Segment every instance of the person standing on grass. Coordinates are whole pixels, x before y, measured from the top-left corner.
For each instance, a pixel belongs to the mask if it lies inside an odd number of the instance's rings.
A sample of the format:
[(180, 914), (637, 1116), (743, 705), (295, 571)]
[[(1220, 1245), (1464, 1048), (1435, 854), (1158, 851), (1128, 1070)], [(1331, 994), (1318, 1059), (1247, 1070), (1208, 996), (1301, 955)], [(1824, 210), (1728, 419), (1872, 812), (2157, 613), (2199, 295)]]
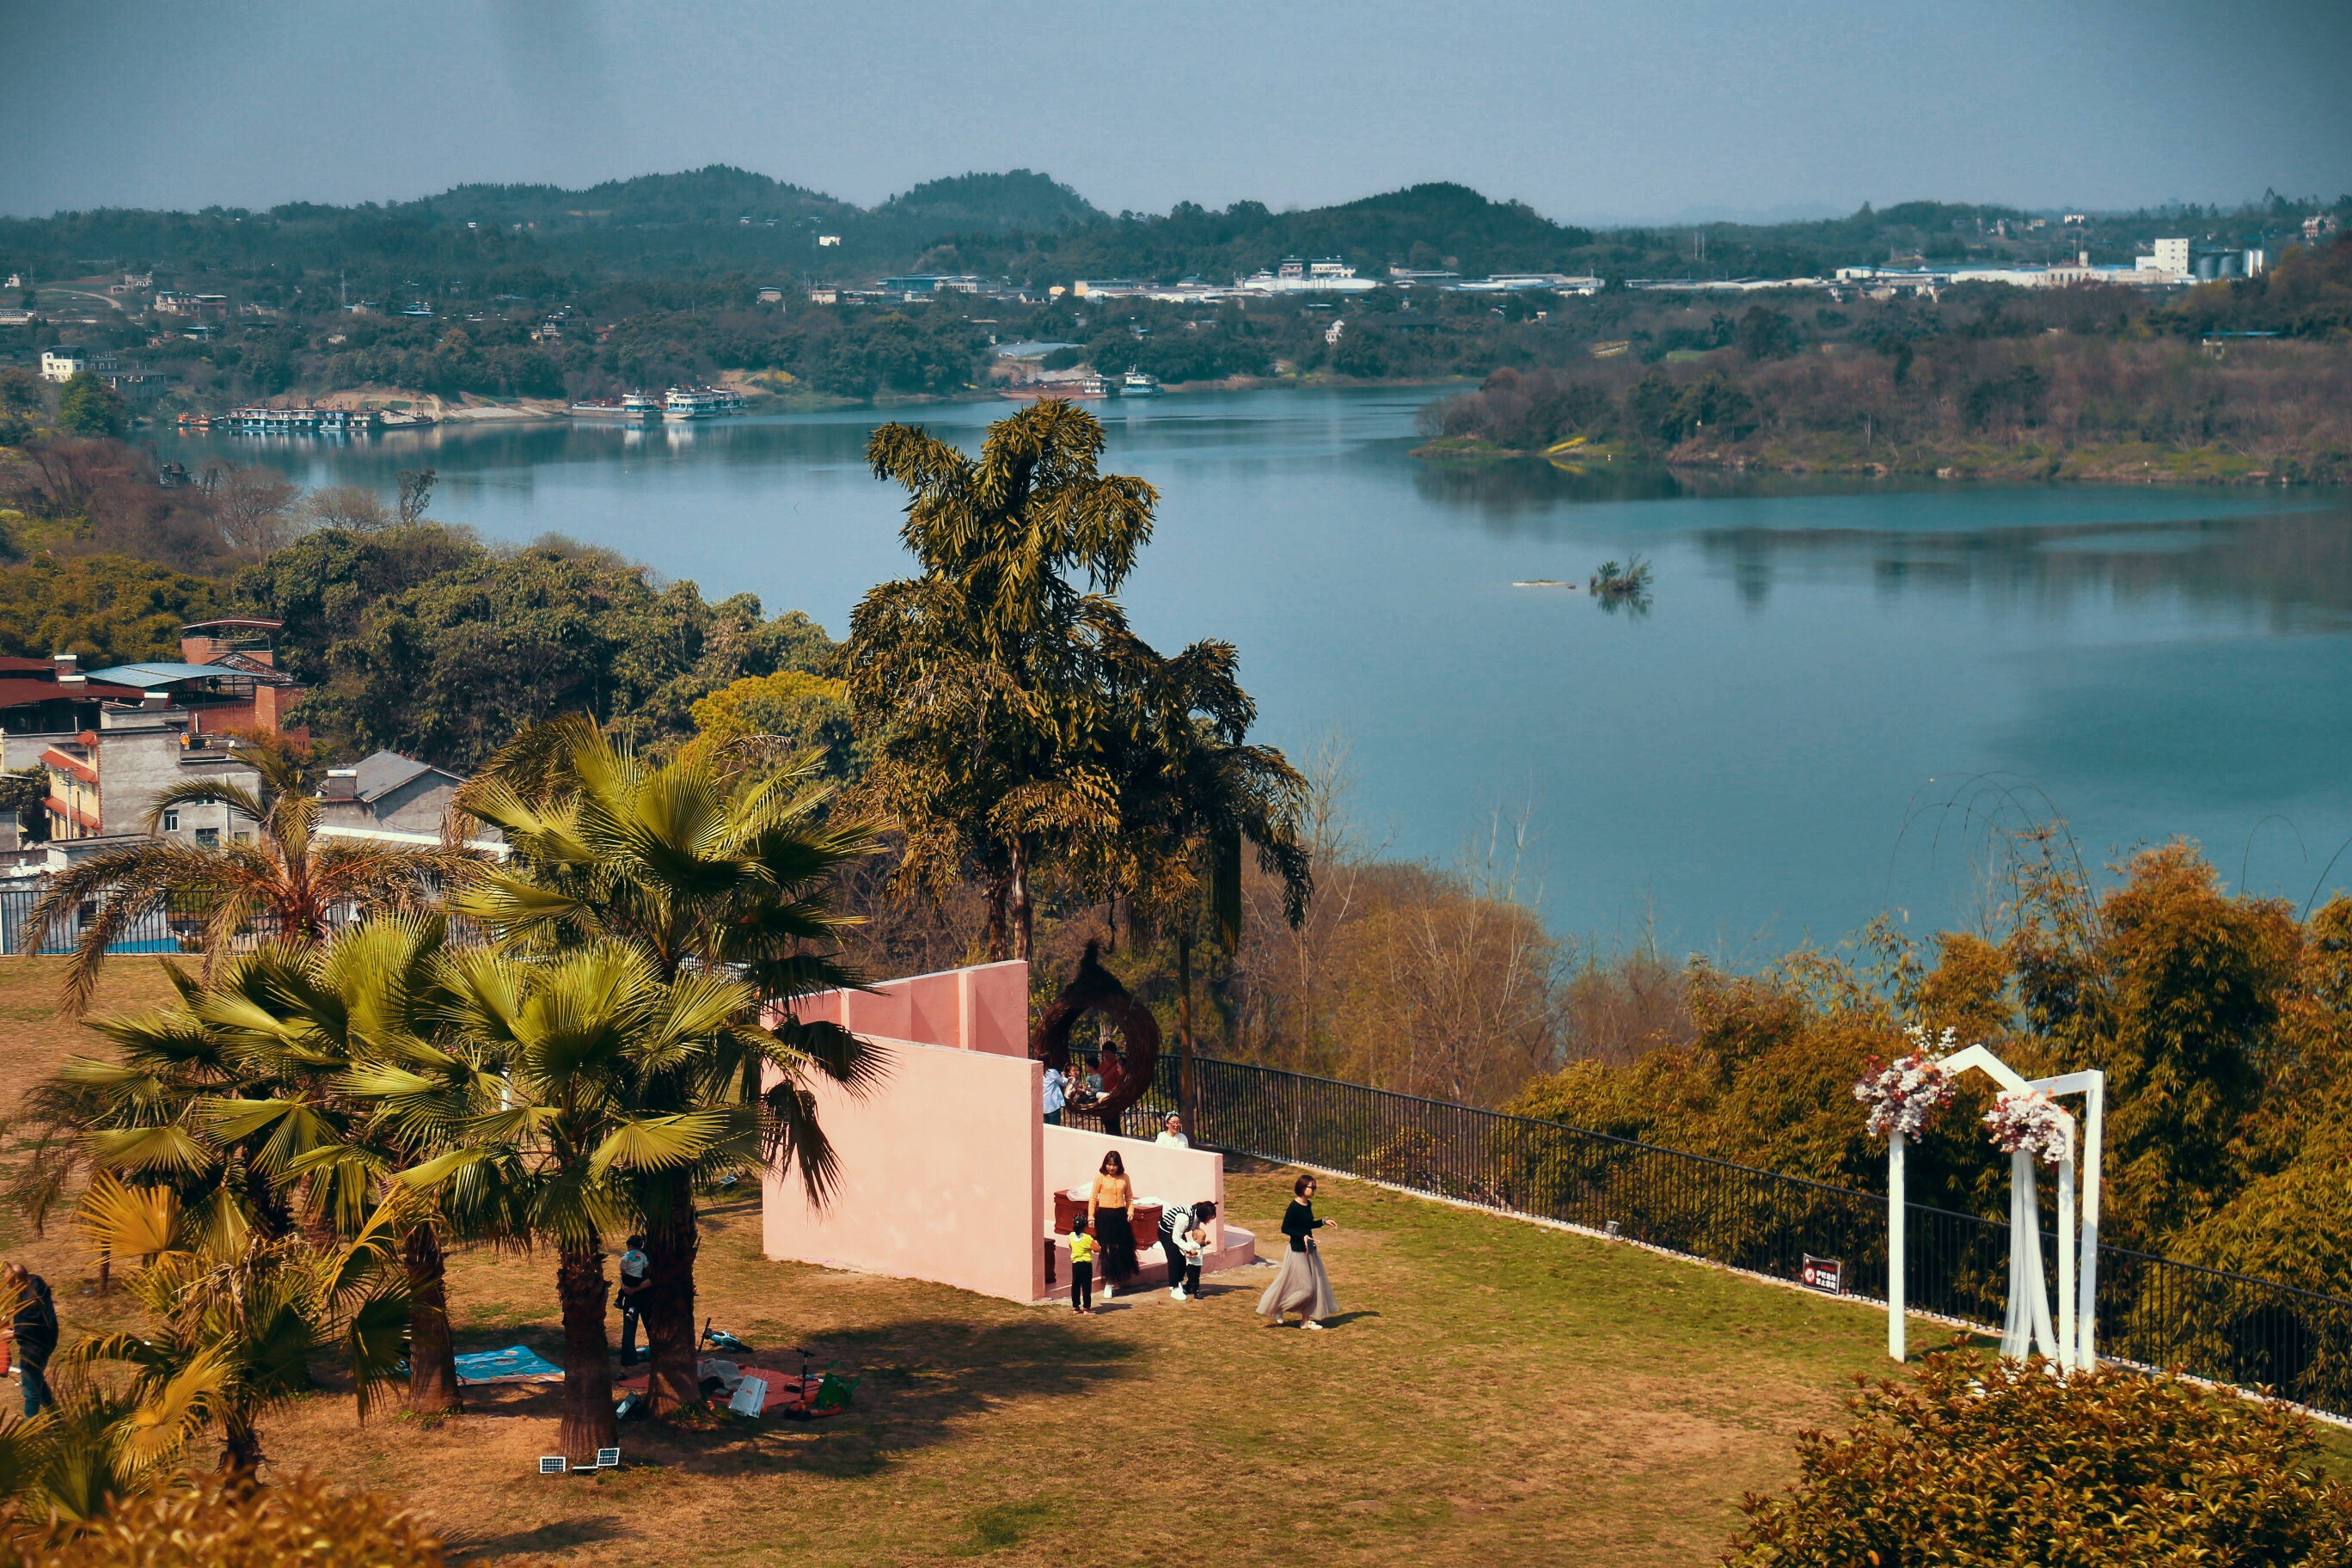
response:
[(1086, 1215), (1073, 1215), (1070, 1239), (1071, 1267), (1071, 1299), (1074, 1311), (1090, 1315), (1093, 1310), (1091, 1288), (1097, 1246), (1094, 1237), (1088, 1234)]
[(1321, 1331), (1338, 1308), (1312, 1233), (1332, 1223), (1314, 1216), (1312, 1203), (1318, 1184), (1311, 1174), (1300, 1174), (1294, 1185), (1295, 1198), (1286, 1209), (1280, 1227), (1289, 1242), (1281, 1270), (1262, 1296), (1256, 1311), (1273, 1326), (1280, 1326), (1286, 1313), (1295, 1310), (1301, 1314), (1301, 1328)]
[(46, 1380), (46, 1366), (56, 1350), (59, 1335), (59, 1322), (50, 1289), (43, 1279), (29, 1272), (22, 1264), (11, 1262), (0, 1275), (0, 1283), (15, 1297), (16, 1304), (9, 1332), (20, 1371), (26, 1418), (29, 1419), (55, 1403)]
[(1139, 1270), (1136, 1242), (1131, 1224), (1132, 1188), (1118, 1151), (1107, 1152), (1088, 1194), (1087, 1219), (1100, 1250), (1105, 1300), (1115, 1298), (1118, 1287), (1131, 1282)]
[(1199, 1297), (1205, 1226), (1217, 1213), (1214, 1202), (1206, 1201), (1192, 1205), (1171, 1205), (1162, 1210), (1158, 1237), (1169, 1267), (1170, 1295), (1173, 1300), (1183, 1301)]
[(617, 1299), (622, 1316), (620, 1363), (625, 1368), (636, 1363), (636, 1339), (639, 1329), (641, 1293), (646, 1289), (649, 1260), (644, 1250), (645, 1237), (634, 1234), (627, 1238), (627, 1248), (621, 1257)]

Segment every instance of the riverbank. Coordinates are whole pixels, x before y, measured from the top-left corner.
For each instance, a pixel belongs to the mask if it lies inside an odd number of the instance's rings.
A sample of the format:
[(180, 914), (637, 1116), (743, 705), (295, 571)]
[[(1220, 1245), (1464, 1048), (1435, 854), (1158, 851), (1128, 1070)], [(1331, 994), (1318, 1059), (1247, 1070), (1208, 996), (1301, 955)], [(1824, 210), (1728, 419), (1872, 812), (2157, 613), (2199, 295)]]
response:
[[(2188, 447), (2146, 443), (2113, 443), (2071, 447), (2039, 443), (1913, 446), (1900, 448), (1823, 440), (1726, 443), (1692, 439), (1649, 458), (1667, 468), (1740, 473), (2017, 482), (2043, 480), (2127, 485), (2278, 485), (2352, 483), (2352, 453), (2322, 452), (2306, 456), (2257, 456), (2213, 445)], [(1643, 459), (1606, 443), (1537, 449), (1506, 447), (1478, 437), (1449, 437), (1413, 448), (1411, 456), (1435, 463), (1487, 464), (1536, 460), (1578, 468)]]

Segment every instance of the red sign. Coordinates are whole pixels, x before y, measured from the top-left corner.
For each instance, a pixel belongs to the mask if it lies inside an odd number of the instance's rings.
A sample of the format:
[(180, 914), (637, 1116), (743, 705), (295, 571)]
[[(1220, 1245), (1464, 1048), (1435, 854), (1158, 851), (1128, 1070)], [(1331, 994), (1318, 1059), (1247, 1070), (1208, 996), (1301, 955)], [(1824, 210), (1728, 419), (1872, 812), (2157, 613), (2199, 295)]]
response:
[(1798, 1280), (1804, 1287), (1832, 1295), (1843, 1295), (1843, 1264), (1841, 1260), (1805, 1255)]

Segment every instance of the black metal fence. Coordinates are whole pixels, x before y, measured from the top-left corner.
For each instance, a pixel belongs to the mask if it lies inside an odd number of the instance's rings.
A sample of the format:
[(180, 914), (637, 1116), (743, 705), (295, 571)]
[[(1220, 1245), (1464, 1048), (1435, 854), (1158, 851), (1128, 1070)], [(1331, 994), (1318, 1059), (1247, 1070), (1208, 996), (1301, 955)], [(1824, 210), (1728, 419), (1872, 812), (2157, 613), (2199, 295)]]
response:
[[(108, 950), (115, 953), (172, 953), (183, 951), (183, 939), (167, 910), (159, 907), (135, 919)], [(26, 954), (29, 918), (44, 889), (38, 886), (0, 889), (0, 955), (17, 956)], [(42, 953), (59, 954), (72, 952), (80, 936), (82, 921), (95, 916), (95, 903), (86, 903), (65, 924), (53, 926), (40, 948)]]
[[(1225, 1152), (1331, 1170), (1520, 1215), (1561, 1221), (1774, 1278), (1797, 1280), (1808, 1257), (1840, 1260), (1843, 1293), (1884, 1300), (1886, 1284), (1887, 1197), (1553, 1123), (1229, 1060), (1197, 1058), (1187, 1114), (1196, 1141)], [(2099, 1250), (2096, 1345), (2101, 1355), (2275, 1393), (2322, 1412), (2352, 1418), (2352, 1300), (2105, 1245)], [(2004, 1223), (1916, 1204), (1907, 1205), (1906, 1282), (1909, 1308), (1998, 1332), (2005, 1310), (2011, 1226)], [(1179, 1105), (1177, 1061), (1163, 1055), (1148, 1103)], [(2043, 1234), (2045, 1277), (2055, 1279), (2057, 1237)]]

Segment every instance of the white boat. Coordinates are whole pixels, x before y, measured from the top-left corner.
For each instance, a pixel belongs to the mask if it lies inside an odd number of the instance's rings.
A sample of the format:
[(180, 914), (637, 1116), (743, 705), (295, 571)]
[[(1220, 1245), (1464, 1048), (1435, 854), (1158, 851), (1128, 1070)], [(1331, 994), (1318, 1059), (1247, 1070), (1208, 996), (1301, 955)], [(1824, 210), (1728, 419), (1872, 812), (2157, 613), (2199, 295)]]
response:
[(576, 417), (594, 417), (641, 420), (656, 416), (663, 411), (662, 402), (642, 392), (633, 392), (618, 399), (583, 399), (570, 405), (569, 414)]
[[(716, 417), (731, 411), (727, 407), (730, 395), (710, 387), (670, 387), (664, 401), (663, 416), (666, 420), (679, 421)], [(735, 403), (740, 408), (740, 397)]]
[(1132, 369), (1121, 379), (1120, 393), (1122, 396), (1154, 396), (1161, 394), (1162, 388), (1160, 380), (1150, 373), (1138, 369)]

